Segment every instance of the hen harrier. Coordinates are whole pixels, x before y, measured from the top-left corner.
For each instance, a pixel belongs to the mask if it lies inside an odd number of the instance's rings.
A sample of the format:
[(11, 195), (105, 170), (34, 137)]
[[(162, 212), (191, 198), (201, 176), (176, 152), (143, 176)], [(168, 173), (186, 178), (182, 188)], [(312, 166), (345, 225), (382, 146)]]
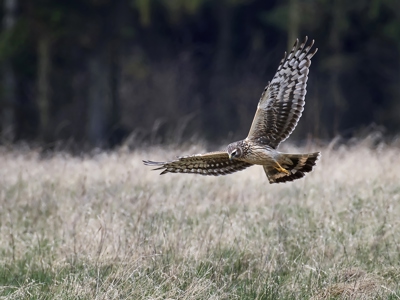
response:
[(204, 175), (223, 175), (242, 170), (253, 165), (262, 165), (270, 183), (278, 183), (296, 180), (303, 177), (308, 172), (312, 171), (320, 154), (319, 152), (304, 154), (287, 154), (276, 151), (279, 144), (288, 138), (296, 126), (304, 108), (309, 68), (311, 64), (311, 59), (319, 49), (311, 50), (314, 40), (306, 47), (307, 37), (300, 47), (297, 39), (289, 55), (284, 54), (276, 73), (272, 80), (265, 88), (261, 96), (248, 136), (243, 140), (229, 144), (226, 151), (214, 152), (181, 157), (173, 161), (163, 162), (143, 161), (145, 165), (158, 166), (155, 170), (163, 170), (160, 174), (171, 173), (188, 173)]

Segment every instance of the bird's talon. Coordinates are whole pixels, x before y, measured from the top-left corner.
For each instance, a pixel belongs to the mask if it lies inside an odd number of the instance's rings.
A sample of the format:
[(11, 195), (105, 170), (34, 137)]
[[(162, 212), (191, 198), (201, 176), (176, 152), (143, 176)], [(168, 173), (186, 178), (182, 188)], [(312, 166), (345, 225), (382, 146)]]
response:
[(290, 172), (284, 168), (279, 164), (278, 163), (278, 167), (275, 167), (276, 170), (282, 173), (288, 174), (289, 176)]

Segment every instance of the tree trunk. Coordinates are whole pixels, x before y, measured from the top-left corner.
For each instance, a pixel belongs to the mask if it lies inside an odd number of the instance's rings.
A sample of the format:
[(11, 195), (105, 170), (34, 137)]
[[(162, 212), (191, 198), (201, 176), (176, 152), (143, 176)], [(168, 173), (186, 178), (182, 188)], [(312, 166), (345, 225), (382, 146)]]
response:
[(119, 34), (129, 18), (126, 13), (129, 9), (129, 5), (126, 1), (120, 0), (118, 1), (114, 1), (115, 5), (113, 10), (111, 39), (110, 56), (109, 68), (110, 72), (109, 84), (110, 84), (110, 107), (109, 123), (111, 139), (109, 141), (111, 147), (121, 143), (123, 139), (123, 131), (121, 127), (121, 107), (119, 91), (121, 76), (121, 72), (120, 65), (122, 57), (121, 48), (121, 39)]
[(50, 137), (50, 119), (49, 115), (50, 101), (50, 85), (51, 59), (51, 51), (50, 38), (47, 36), (43, 36), (38, 40), (37, 51), (38, 55), (37, 86), (37, 99), (39, 111), (40, 129), (40, 137), (41, 141), (49, 141)]
[(342, 25), (344, 13), (342, 1), (338, 1), (334, 3), (333, 12), (333, 19), (330, 32), (330, 46), (333, 52), (332, 54), (332, 58), (335, 62), (330, 72), (331, 76), (329, 82), (331, 94), (333, 98), (334, 109), (333, 116), (333, 135), (335, 136), (339, 134), (340, 125), (340, 121), (345, 104), (339, 80), (342, 68), (341, 43)]
[(303, 37), (299, 37), (299, 28), (300, 18), (299, 20), (300, 15), (301, 15), (299, 11), (300, 7), (298, 1), (299, 0), (290, 0), (289, 3), (288, 13), (289, 17), (288, 24), (288, 50), (290, 51), (292, 48), (294, 42), (298, 37), (300, 41), (304, 38)]
[(88, 105), (88, 132), (87, 134), (91, 145), (98, 147), (104, 147), (106, 144), (106, 134), (108, 123), (109, 109), (111, 105), (111, 99), (110, 74), (110, 69), (107, 61), (106, 50), (101, 48), (89, 58), (89, 82)]
[[(15, 117), (16, 95), (16, 80), (14, 70), (12, 66), (11, 62), (8, 58), (4, 63), (2, 67), (2, 73), (3, 78), (2, 82), (4, 93), (3, 97), (1, 122), (0, 126), (2, 135), (2, 139), (7, 142), (12, 142), (15, 137)], [(7, 31), (12, 30), (15, 24), (16, 16), (17, 0), (4, 0), (4, 9), (3, 30)]]
[(210, 139), (215, 137), (215, 132), (212, 128), (221, 128), (221, 130), (228, 130), (233, 127), (230, 122), (233, 118), (229, 118), (227, 112), (232, 110), (232, 104), (227, 94), (230, 78), (227, 77), (228, 70), (232, 67), (230, 66), (232, 31), (232, 9), (227, 0), (219, 2), (216, 6), (216, 14), (218, 35), (215, 47), (215, 53), (213, 59), (213, 66), (211, 75), (205, 80), (208, 80), (208, 94), (203, 102), (203, 113), (206, 117), (203, 119), (204, 129)]

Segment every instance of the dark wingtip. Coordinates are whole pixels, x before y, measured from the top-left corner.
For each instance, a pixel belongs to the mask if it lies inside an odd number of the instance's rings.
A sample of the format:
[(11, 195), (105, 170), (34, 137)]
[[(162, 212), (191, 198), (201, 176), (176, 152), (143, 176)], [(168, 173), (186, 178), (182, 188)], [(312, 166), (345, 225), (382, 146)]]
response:
[(156, 162), (148, 160), (142, 160), (142, 161), (145, 165), (152, 166), (158, 166), (166, 164), (163, 162)]
[(163, 171), (160, 175), (164, 174), (168, 172), (165, 167), (165, 163), (163, 162), (156, 162), (147, 160), (143, 160), (141, 161), (145, 164), (143, 165), (150, 166), (155, 166), (159, 167), (151, 170), (153, 171), (158, 170), (163, 170)]
[(145, 164), (143, 165), (148, 165), (149, 166), (154, 165), (154, 162), (152, 161), (147, 160), (143, 160), (141, 161)]

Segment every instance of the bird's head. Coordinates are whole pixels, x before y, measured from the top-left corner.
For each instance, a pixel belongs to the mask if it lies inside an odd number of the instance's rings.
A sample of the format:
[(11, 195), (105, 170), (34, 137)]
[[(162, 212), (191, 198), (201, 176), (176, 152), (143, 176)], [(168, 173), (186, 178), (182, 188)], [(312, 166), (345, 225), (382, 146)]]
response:
[(243, 154), (243, 150), (239, 143), (238, 142), (234, 142), (236, 143), (229, 144), (227, 148), (227, 152), (230, 160), (235, 159), (241, 158)]

